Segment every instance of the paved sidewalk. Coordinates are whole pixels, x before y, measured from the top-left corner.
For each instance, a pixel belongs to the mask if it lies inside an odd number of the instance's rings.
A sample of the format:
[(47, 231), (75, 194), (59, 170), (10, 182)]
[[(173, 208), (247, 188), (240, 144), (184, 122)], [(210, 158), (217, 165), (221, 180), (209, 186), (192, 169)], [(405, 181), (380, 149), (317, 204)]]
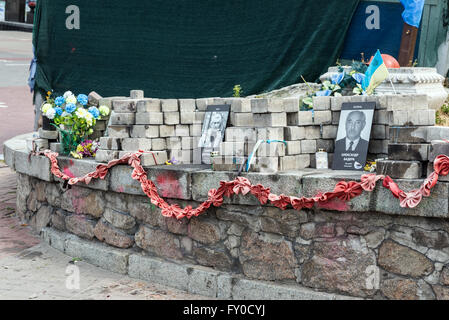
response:
[(27, 84), (29, 73), (29, 67), (33, 56), (32, 49), (32, 33), (13, 31), (0, 31), (0, 118), (2, 122), (0, 126), (0, 154), (3, 154), (3, 142), (17, 135), (33, 131), (34, 127), (34, 107), (32, 103), (33, 97)]
[(4, 164), (4, 162), (0, 161), (0, 259), (4, 258), (4, 257), (16, 254), (23, 250), (37, 245), (40, 241), (36, 235), (33, 235), (29, 227), (21, 224), (19, 220), (14, 215), (16, 204), (16, 174)]
[[(0, 300), (19, 299), (55, 300), (68, 299), (131, 300), (185, 300), (212, 299), (204, 296), (189, 294), (185, 292), (110, 272), (70, 257), (40, 241), (39, 237), (31, 231), (29, 227), (21, 224), (14, 214), (16, 206), (16, 174), (0, 160)], [(74, 275), (73, 268), (79, 271), (79, 289), (72, 289)], [(66, 282), (70, 283), (68, 288)]]

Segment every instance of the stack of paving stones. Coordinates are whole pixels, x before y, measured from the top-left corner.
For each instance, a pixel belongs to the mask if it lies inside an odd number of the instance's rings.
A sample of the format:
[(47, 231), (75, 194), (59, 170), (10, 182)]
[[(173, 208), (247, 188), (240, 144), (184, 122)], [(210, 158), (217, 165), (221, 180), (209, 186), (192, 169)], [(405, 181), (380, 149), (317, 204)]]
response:
[(386, 110), (388, 114), (389, 129), (386, 159), (377, 160), (377, 173), (387, 175), (393, 178), (404, 179), (413, 179), (420, 178), (426, 175), (427, 168), (429, 161), (429, 149), (431, 141), (431, 134), (428, 132), (440, 132), (439, 127), (431, 127), (435, 125), (435, 110), (429, 109), (426, 95), (392, 95), (383, 97), (383, 102), (387, 106)]
[[(438, 154), (445, 154), (449, 155), (448, 143), (442, 140), (449, 136), (449, 128), (434, 126), (435, 122), (435, 110), (429, 110), (421, 109), (416, 105), (412, 105), (407, 120), (403, 119), (400, 123), (404, 126), (390, 126), (390, 140), (388, 146), (388, 160), (377, 160), (377, 173), (387, 175), (393, 178), (413, 179), (425, 177), (433, 170), (433, 162)], [(413, 115), (413, 109), (420, 116)]]
[(51, 145), (53, 151), (58, 152), (57, 147), (60, 144), (57, 141), (59, 137), (59, 134), (57, 130), (44, 130), (43, 128), (39, 128), (38, 133), (38, 137), (27, 139), (27, 147), (29, 151), (39, 152), (48, 149)]
[[(105, 133), (108, 123), (110, 115), (106, 116), (101, 116), (101, 120), (97, 120), (95, 125), (93, 128), (94, 132), (90, 135), (89, 135), (88, 139), (93, 140), (99, 141), (99, 139), (105, 135)], [(97, 93), (93, 91), (88, 96), (88, 107), (93, 106), (97, 107), (97, 108), (103, 105), (108, 106), (111, 110), (111, 99), (104, 99)]]
[[(395, 153), (399, 155), (398, 146), (391, 146), (400, 142), (390, 142), (390, 128), (431, 126), (435, 124), (435, 110), (429, 110), (426, 95), (347, 96), (337, 97), (314, 97), (314, 111), (299, 111), (301, 97), (289, 98), (212, 98), (190, 99), (166, 99), (144, 98), (143, 91), (133, 89), (129, 97), (119, 97), (107, 98), (113, 111), (107, 129), (107, 137), (100, 138), (100, 149), (95, 160), (102, 162), (117, 159), (125, 153), (140, 150), (149, 151), (141, 157), (143, 165), (163, 164), (168, 159), (174, 158), (179, 163), (201, 163), (201, 150), (198, 146), (205, 114), (208, 105), (230, 104), (230, 114), (224, 140), (219, 147), (219, 156), (212, 158), (212, 167), (216, 170), (236, 170), (250, 153), (258, 140), (280, 140), (286, 143), (263, 143), (259, 148), (252, 163), (251, 171), (273, 172), (316, 167), (315, 154), (320, 148), (328, 153), (329, 167), (331, 167), (342, 104), (346, 102), (376, 102), (368, 154), (368, 159), (389, 158), (389, 152), (396, 148)], [(419, 159), (399, 159), (403, 161), (422, 161)]]
[[(449, 127), (429, 126), (408, 126), (404, 127), (390, 127), (390, 138), (388, 160), (377, 160), (377, 173), (387, 175), (393, 178), (412, 179), (422, 178), (428, 176), (433, 170), (433, 163), (436, 157), (441, 154), (449, 155), (449, 143), (445, 140), (449, 135)], [(439, 179), (449, 181), (447, 177), (440, 177)]]

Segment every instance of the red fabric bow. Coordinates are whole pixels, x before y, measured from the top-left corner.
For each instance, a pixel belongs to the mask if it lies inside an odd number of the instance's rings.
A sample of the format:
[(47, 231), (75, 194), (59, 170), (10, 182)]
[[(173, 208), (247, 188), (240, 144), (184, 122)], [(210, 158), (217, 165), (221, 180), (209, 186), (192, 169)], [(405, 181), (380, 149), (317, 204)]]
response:
[(422, 198), (422, 193), (419, 191), (421, 190), (412, 190), (411, 192), (405, 193), (405, 196), (402, 200), (401, 198), (400, 205), (402, 207), (413, 208), (415, 207), (421, 202)]
[(291, 204), (293, 208), (299, 211), (303, 209), (304, 208), (311, 208), (314, 206), (315, 202), (313, 199), (302, 197), (301, 198), (295, 197), (291, 197)]
[(231, 197), (234, 193), (233, 189), (234, 187), (235, 182), (233, 181), (228, 182), (224, 181), (220, 181), (220, 186), (218, 190), (219, 191), (225, 196), (227, 197)]
[(265, 188), (263, 185), (259, 184), (257, 184), (259, 185), (251, 186), (251, 194), (252, 194), (257, 197), (257, 198), (262, 205), (267, 203), (269, 195), (270, 195), (270, 188)]
[(443, 176), (447, 176), (445, 175), (449, 174), (449, 157), (445, 155), (440, 155), (438, 156), (437, 156), (434, 162), (434, 169), (437, 174)]
[(234, 189), (233, 187), (233, 192), (236, 194), (243, 193), (241, 194), (245, 195), (251, 191), (251, 185), (250, 181), (246, 178), (242, 177), (239, 177), (234, 180), (235, 182)]
[(420, 189), (420, 193), (421, 192), (423, 196), (428, 197), (430, 196), (430, 191), (436, 184), (438, 180), (438, 174), (434, 171), (427, 177)]
[(360, 183), (353, 181), (347, 182), (342, 181), (338, 182), (333, 192), (337, 194), (337, 196), (336, 197), (344, 201), (348, 201), (355, 197), (359, 196), (363, 191), (363, 188), (362, 188)]
[(383, 175), (369, 174), (365, 174), (361, 176), (361, 186), (363, 189), (364, 190), (369, 192), (373, 191), (376, 185), (376, 182), (381, 179), (385, 179)]
[(281, 210), (285, 210), (287, 206), (291, 203), (290, 198), (289, 196), (286, 196), (282, 194), (280, 195), (270, 194), (268, 197), (268, 198), (273, 205), (281, 209)]
[(221, 194), (215, 189), (211, 189), (208, 193), (208, 200), (216, 207), (220, 207), (223, 203), (223, 196), (222, 192)]

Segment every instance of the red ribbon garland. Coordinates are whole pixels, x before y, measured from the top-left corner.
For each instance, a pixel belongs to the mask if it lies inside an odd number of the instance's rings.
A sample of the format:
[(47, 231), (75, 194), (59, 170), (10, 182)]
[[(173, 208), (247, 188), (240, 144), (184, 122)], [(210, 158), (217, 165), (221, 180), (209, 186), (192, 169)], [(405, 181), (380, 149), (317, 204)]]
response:
[(269, 201), (275, 206), (284, 210), (290, 205), (298, 211), (304, 208), (312, 208), (315, 203), (324, 204), (335, 198), (345, 201), (348, 201), (362, 194), (363, 191), (373, 192), (378, 180), (383, 180), (382, 186), (391, 191), (394, 197), (399, 198), (401, 207), (412, 208), (416, 207), (424, 197), (430, 197), (430, 191), (436, 184), (439, 176), (449, 175), (449, 157), (445, 155), (440, 155), (435, 159), (434, 166), (435, 171), (430, 174), (419, 189), (413, 190), (407, 193), (400, 189), (396, 183), (388, 176), (372, 174), (365, 174), (361, 176), (361, 182), (350, 181), (350, 182), (341, 181), (337, 183), (333, 191), (319, 194), (312, 198), (277, 195), (270, 192), (270, 188), (266, 188), (262, 185), (252, 185), (248, 178), (238, 177), (232, 181), (220, 181), (219, 189), (211, 189), (208, 193), (208, 199), (195, 208), (189, 206), (182, 208), (176, 204), (170, 205), (161, 198), (153, 181), (147, 179), (147, 175), (140, 162), (140, 157), (144, 152), (140, 150), (133, 154), (126, 154), (120, 159), (111, 161), (107, 164), (99, 164), (95, 171), (78, 178), (72, 178), (60, 171), (57, 161), (58, 153), (47, 150), (42, 153), (51, 160), (51, 171), (55, 176), (67, 181), (71, 185), (83, 182), (88, 185), (93, 178), (104, 179), (110, 168), (118, 164), (127, 164), (134, 168), (132, 172), (132, 178), (140, 182), (143, 192), (150, 198), (151, 203), (162, 209), (161, 214), (166, 217), (174, 217), (179, 220), (185, 217), (190, 218), (201, 214), (211, 206), (220, 207), (223, 203), (223, 196), (230, 197), (234, 194), (240, 194), (244, 195), (251, 194), (255, 196), (263, 206)]

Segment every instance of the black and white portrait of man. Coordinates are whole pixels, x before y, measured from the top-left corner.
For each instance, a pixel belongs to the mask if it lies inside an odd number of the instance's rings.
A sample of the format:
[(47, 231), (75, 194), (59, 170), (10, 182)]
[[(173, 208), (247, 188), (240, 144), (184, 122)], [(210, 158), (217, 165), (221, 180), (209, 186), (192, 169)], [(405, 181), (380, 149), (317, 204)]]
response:
[(336, 147), (340, 150), (355, 152), (359, 153), (364, 150), (367, 149), (369, 141), (366, 140), (361, 137), (362, 130), (366, 127), (366, 114), (362, 111), (351, 111), (348, 115), (345, 122), (345, 128), (346, 136), (341, 139), (336, 141)]
[(354, 109), (354, 104), (350, 104), (352, 108), (346, 110), (342, 109), (340, 117), (340, 122), (337, 134), (337, 138), (335, 144), (335, 151), (333, 165), (333, 169), (357, 170), (361, 170), (365, 165), (368, 148), (372, 122), (374, 111), (374, 106), (368, 110), (366, 109), (362, 109), (362, 106), (356, 105), (360, 109)]
[[(202, 134), (201, 138), (199, 142), (199, 147), (208, 148), (219, 148), (220, 144), (223, 139), (229, 112), (229, 106), (208, 106), (203, 123)], [(226, 108), (218, 108), (220, 107), (228, 107)]]

